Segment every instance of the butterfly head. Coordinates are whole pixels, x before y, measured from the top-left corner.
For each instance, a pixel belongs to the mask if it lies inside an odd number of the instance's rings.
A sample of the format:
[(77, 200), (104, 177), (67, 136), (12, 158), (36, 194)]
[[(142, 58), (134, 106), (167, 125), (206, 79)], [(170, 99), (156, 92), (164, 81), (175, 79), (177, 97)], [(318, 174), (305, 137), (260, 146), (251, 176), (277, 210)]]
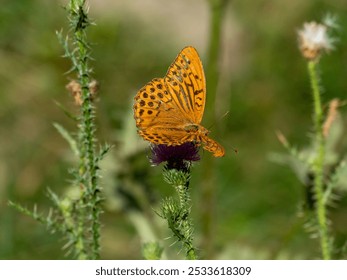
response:
[(202, 126), (197, 124), (189, 124), (185, 125), (184, 129), (186, 132), (194, 134), (205, 135), (205, 136), (209, 134), (209, 130), (208, 130)]

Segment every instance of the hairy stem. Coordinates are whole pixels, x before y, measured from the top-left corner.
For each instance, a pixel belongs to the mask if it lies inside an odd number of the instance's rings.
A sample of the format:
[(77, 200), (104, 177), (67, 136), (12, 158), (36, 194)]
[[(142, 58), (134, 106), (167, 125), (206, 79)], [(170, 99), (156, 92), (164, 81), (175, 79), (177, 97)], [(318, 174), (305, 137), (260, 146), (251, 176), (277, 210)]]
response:
[(164, 199), (162, 203), (161, 212), (160, 216), (167, 220), (168, 226), (173, 234), (182, 245), (186, 253), (186, 258), (192, 260), (196, 260), (197, 256), (193, 244), (193, 232), (194, 232), (192, 220), (190, 216), (191, 210), (190, 195), (189, 191), (190, 171), (179, 171), (175, 169), (164, 169), (164, 180), (174, 187), (178, 195), (178, 201), (171, 197)]
[[(189, 181), (187, 181), (186, 185), (181, 185), (175, 186), (177, 192), (179, 197), (179, 203), (181, 207), (185, 213), (182, 220), (182, 227), (186, 229), (187, 232), (192, 233), (193, 231), (193, 227), (190, 216), (190, 211), (191, 207), (189, 203), (190, 203), (189, 185)], [(193, 245), (193, 238), (191, 234), (190, 235), (185, 241), (184, 239), (184, 246), (186, 250), (186, 255), (187, 259), (192, 260), (196, 260), (197, 258), (194, 246)]]
[(319, 77), (317, 71), (317, 61), (308, 61), (308, 69), (310, 77), (311, 84), (314, 103), (314, 117), (316, 150), (315, 153), (315, 158), (313, 164), (313, 171), (315, 175), (314, 180), (314, 188), (316, 199), (316, 216), (318, 223), (319, 229), (320, 243), (323, 259), (327, 260), (331, 259), (327, 220), (326, 207), (324, 200), (324, 189), (323, 178), (325, 151), (325, 142), (323, 134), (323, 113), (319, 85)]
[[(74, 67), (78, 75), (78, 81), (81, 87), (82, 101), (81, 109), (79, 119), (79, 136), (80, 156), (79, 173), (81, 180), (82, 193), (80, 209), (81, 213), (78, 226), (79, 236), (84, 238), (86, 232), (91, 231), (91, 254), (88, 258), (95, 259), (99, 259), (100, 243), (100, 224), (99, 217), (101, 212), (101, 208), (100, 204), (101, 200), (97, 174), (98, 166), (98, 161), (95, 152), (95, 144), (96, 140), (95, 133), (95, 109), (92, 102), (91, 93), (89, 89), (89, 85), (91, 81), (90, 75), (91, 69), (88, 63), (90, 58), (88, 53), (90, 52), (85, 29), (90, 25), (85, 6), (85, 0), (70, 0), (70, 10), (71, 26), (73, 30), (73, 43), (75, 47), (73, 54), (73, 59)], [(81, 239), (77, 244), (81, 247), (84, 242)]]

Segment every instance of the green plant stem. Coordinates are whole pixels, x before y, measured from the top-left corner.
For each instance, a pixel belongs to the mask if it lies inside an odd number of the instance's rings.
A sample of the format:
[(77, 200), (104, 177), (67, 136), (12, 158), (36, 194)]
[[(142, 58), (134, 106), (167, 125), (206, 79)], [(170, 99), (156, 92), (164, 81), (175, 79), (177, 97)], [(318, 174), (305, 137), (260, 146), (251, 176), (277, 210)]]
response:
[[(55, 126), (65, 139), (67, 139), (75, 155), (79, 156), (79, 161), (78, 170), (74, 170), (75, 182), (75, 186), (80, 188), (80, 197), (77, 199), (66, 196), (64, 199), (60, 199), (53, 191), (48, 190), (48, 196), (53, 202), (56, 209), (51, 211), (46, 217), (38, 213), (35, 206), (33, 212), (15, 203), (9, 203), (19, 211), (46, 225), (49, 230), (53, 232), (61, 232), (67, 241), (63, 248), (69, 250), (68, 253), (73, 252), (75, 258), (80, 259), (98, 259), (100, 250), (100, 221), (99, 217), (101, 213), (101, 192), (98, 183), (98, 163), (108, 151), (108, 146), (101, 150), (100, 154), (96, 154), (95, 145), (96, 141), (95, 128), (95, 110), (92, 101), (92, 94), (89, 88), (91, 80), (90, 73), (92, 71), (88, 64), (90, 58), (89, 54), (90, 50), (85, 30), (90, 25), (85, 6), (86, 0), (70, 0), (66, 8), (70, 27), (70, 31), (73, 35), (71, 39), (69, 37), (63, 38), (62, 32), (57, 32), (57, 36), (65, 51), (65, 56), (71, 60), (73, 66), (70, 72), (77, 72), (78, 82), (74, 81), (80, 86), (81, 90), (76, 90), (78, 97), (82, 99), (79, 115), (77, 119), (78, 123), (78, 142), (62, 127), (56, 124)], [(71, 43), (73, 48), (70, 50)]]
[[(78, 81), (81, 87), (82, 101), (81, 109), (79, 119), (80, 166), (79, 170), (82, 188), (82, 195), (80, 205), (80, 210), (81, 214), (79, 218), (78, 232), (80, 238), (84, 238), (87, 230), (87, 226), (91, 223), (90, 229), (92, 238), (91, 243), (92, 254), (88, 258), (95, 259), (99, 259), (100, 243), (100, 223), (99, 219), (101, 211), (101, 205), (100, 188), (98, 184), (97, 170), (98, 168), (97, 159), (95, 153), (95, 142), (96, 142), (94, 121), (95, 109), (92, 102), (91, 93), (89, 89), (89, 85), (91, 81), (90, 74), (91, 70), (88, 64), (89, 60), (89, 47), (85, 30), (90, 25), (85, 8), (85, 0), (70, 0), (70, 15), (72, 20), (73, 38), (73, 42), (75, 46), (74, 56), (72, 60), (78, 75)], [(83, 240), (78, 240), (76, 246), (83, 246)], [(90, 213), (86, 212), (87, 208)]]
[[(94, 107), (91, 100), (88, 85), (90, 81), (87, 65), (83, 62), (87, 57), (87, 51), (85, 45), (81, 43), (79, 43), (79, 58), (81, 63), (78, 63), (80, 66), (78, 70), (80, 83), (82, 88), (82, 96), (83, 102), (81, 110), (81, 122), (80, 127), (82, 138), (81, 166), (84, 166), (83, 171), (85, 179), (85, 183), (87, 194), (87, 198), (91, 198), (88, 203), (91, 203), (90, 208), (92, 211), (92, 219), (91, 217), (92, 224), (91, 231), (92, 229), (93, 247), (93, 259), (99, 258), (99, 251), (100, 247), (99, 240), (100, 236), (99, 229), (99, 224), (100, 206), (98, 206), (98, 202), (100, 202), (99, 193), (100, 192), (97, 181), (97, 169), (95, 153), (95, 141), (94, 112)], [(76, 39), (80, 42), (84, 32), (76, 32)]]
[(218, 83), (219, 77), (218, 64), (219, 66), (219, 58), (221, 42), (221, 38), (222, 26), (226, 9), (227, 4), (229, 0), (208, 0), (210, 9), (210, 16), (211, 18), (210, 23), (209, 38), (207, 56), (207, 66), (206, 70), (207, 84), (207, 91), (205, 109), (204, 116), (205, 120), (210, 121), (214, 121), (215, 115), (215, 102)]
[[(190, 200), (189, 187), (189, 181), (187, 181), (186, 185), (179, 185), (175, 186), (175, 188), (178, 194), (180, 206), (184, 213), (182, 221), (181, 221), (183, 225), (181, 226), (187, 231), (185, 232), (191, 233), (193, 232), (193, 228), (192, 223), (190, 219), (190, 208), (191, 206), (189, 204)], [(188, 234), (189, 237), (182, 242), (184, 242), (184, 246), (186, 250), (186, 258), (190, 260), (196, 260), (197, 258), (194, 246), (193, 245), (193, 239), (191, 234)]]
[(167, 220), (168, 226), (172, 232), (179, 242), (181, 242), (186, 253), (186, 258), (190, 260), (196, 260), (197, 256), (193, 244), (193, 224), (190, 216), (191, 210), (189, 187), (190, 175), (190, 171), (179, 171), (175, 169), (167, 169), (165, 168), (163, 173), (164, 179), (169, 184), (174, 187), (178, 195), (178, 201), (172, 197), (163, 200), (161, 210), (161, 217)]
[(323, 259), (327, 260), (331, 259), (331, 255), (330, 248), (328, 230), (326, 212), (326, 206), (324, 202), (323, 175), (324, 166), (325, 150), (325, 142), (323, 134), (323, 112), (322, 108), (320, 92), (319, 87), (319, 77), (317, 71), (317, 61), (308, 61), (308, 69), (310, 77), (311, 84), (314, 103), (314, 114), (315, 136), (316, 147), (315, 156), (313, 164), (313, 171), (315, 175), (314, 182), (314, 188), (316, 199), (316, 216), (318, 223), (319, 229), (320, 243)]
[[(207, 88), (206, 102), (204, 116), (204, 122), (210, 125), (215, 123), (215, 102), (219, 76), (218, 67), (218, 60), (220, 52), (221, 36), (222, 25), (228, 0), (208, 0), (210, 9), (211, 20), (210, 25), (206, 72)], [(206, 259), (212, 259), (214, 254), (214, 236), (215, 229), (214, 225), (215, 217), (215, 187), (215, 163), (214, 158), (206, 157), (202, 162), (201, 171), (203, 175), (203, 181), (201, 185), (201, 226), (202, 232), (201, 247), (204, 248), (204, 254)]]

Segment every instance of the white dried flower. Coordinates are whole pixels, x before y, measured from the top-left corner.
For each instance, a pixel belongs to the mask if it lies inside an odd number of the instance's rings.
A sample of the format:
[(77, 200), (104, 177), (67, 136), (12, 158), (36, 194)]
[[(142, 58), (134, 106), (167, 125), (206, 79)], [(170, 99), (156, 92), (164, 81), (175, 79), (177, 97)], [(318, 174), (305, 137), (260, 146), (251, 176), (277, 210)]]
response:
[(324, 51), (328, 52), (334, 48), (334, 39), (329, 37), (328, 30), (328, 26), (314, 22), (305, 23), (302, 29), (298, 31), (299, 42), (299, 46), (303, 56), (310, 60), (314, 60)]

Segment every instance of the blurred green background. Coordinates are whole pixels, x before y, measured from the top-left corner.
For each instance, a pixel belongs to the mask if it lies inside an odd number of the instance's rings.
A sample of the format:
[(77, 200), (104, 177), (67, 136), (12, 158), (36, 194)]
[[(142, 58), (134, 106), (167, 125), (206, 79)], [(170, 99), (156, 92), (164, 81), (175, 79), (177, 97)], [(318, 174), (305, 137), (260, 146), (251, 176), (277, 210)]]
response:
[[(220, 75), (216, 103), (217, 125), (202, 122), (207, 127), (212, 127), (212, 136), (226, 148), (226, 157), (216, 160), (217, 168), (216, 200), (214, 226), (214, 258), (231, 259), (320, 259), (318, 241), (311, 239), (303, 227), (305, 219), (298, 216), (298, 209), (304, 198), (304, 187), (291, 169), (269, 160), (271, 153), (285, 153), (284, 149), (277, 139), (275, 131), (281, 130), (292, 144), (302, 148), (309, 144), (312, 129), (310, 88), (305, 62), (298, 50), (296, 33), (305, 21), (320, 21), (328, 12), (337, 16), (340, 28), (335, 35), (339, 38), (335, 50), (322, 58), (320, 67), (324, 89), (323, 100), (325, 104), (334, 97), (346, 100), (347, 47), (347, 1), (335, 0), (306, 1), (296, 0), (277, 1), (265, 0), (251, 1), (235, 0), (228, 3), (223, 23), (220, 58)], [(96, 102), (98, 135), (101, 144), (106, 142), (115, 146), (104, 162), (101, 183), (105, 191), (105, 207), (102, 219), (102, 259), (141, 259), (141, 242), (155, 237), (168, 248), (174, 240), (165, 240), (170, 234), (153, 212), (161, 198), (174, 192), (162, 181), (160, 167), (150, 167), (147, 158), (147, 144), (136, 136), (136, 129), (132, 114), (132, 100), (138, 89), (154, 77), (163, 77), (173, 59), (184, 46), (191, 45), (195, 46), (205, 64), (211, 14), (207, 0), (180, 0), (174, 1), (142, 0), (89, 0), (90, 15), (97, 25), (90, 28), (88, 35), (92, 45), (94, 76), (100, 83), (99, 97)], [(54, 32), (58, 30), (68, 31), (66, 15), (63, 7), (66, 1), (24, 0), (2, 0), (0, 12), (0, 241), (0, 259), (68, 259), (61, 248), (65, 244), (60, 235), (50, 233), (40, 224), (8, 207), (8, 200), (16, 201), (31, 209), (37, 204), (39, 211), (47, 212), (51, 204), (46, 195), (47, 186), (62, 196), (71, 192), (69, 169), (75, 162), (68, 145), (51, 124), (58, 122), (71, 131), (76, 131), (76, 126), (55, 103), (61, 103), (74, 113), (78, 111), (64, 85), (75, 76), (66, 73), (70, 68), (70, 62), (62, 57), (63, 52)], [(342, 196), (337, 207), (328, 209), (336, 244), (339, 249), (347, 239), (347, 199)], [(196, 240), (202, 256), (201, 232), (199, 184), (203, 178), (199, 162), (193, 169), (191, 186)], [(202, 161), (211, 156), (207, 153), (202, 153)], [(169, 258), (182, 258), (174, 252)], [(341, 107), (342, 116), (346, 116), (346, 108)]]

